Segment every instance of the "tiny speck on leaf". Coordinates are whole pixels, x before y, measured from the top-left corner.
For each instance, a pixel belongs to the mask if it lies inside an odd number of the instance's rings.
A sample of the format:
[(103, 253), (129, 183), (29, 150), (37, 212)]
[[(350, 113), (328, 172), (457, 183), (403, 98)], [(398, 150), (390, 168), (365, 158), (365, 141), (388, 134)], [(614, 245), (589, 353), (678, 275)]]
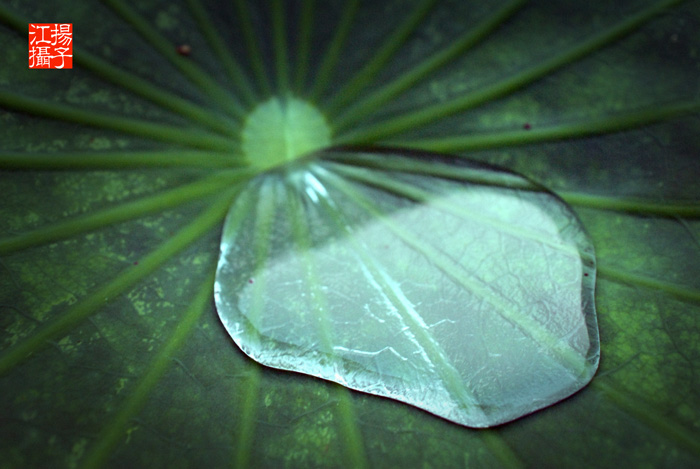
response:
[(176, 49), (177, 53), (182, 56), (188, 56), (191, 54), (192, 50), (191, 46), (187, 44), (181, 44), (183, 45), (179, 45)]
[(531, 125), (530, 123), (526, 123), (523, 125), (523, 129), (525, 130), (529, 130), (531, 129)]

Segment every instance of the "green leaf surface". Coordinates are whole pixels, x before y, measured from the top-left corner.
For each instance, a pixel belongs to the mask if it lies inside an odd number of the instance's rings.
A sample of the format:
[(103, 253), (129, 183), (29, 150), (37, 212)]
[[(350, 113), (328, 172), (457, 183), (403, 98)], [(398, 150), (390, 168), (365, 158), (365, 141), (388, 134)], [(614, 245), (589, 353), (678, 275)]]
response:
[[(699, 0), (549, 1), (244, 1), (184, 0), (164, 2), (0, 0), (0, 188), (0, 467), (249, 467), (368, 466), (697, 467), (700, 458), (700, 323), (700, 187), (696, 182), (700, 169), (700, 4)], [(396, 401), (350, 390), (326, 381), (260, 366), (239, 350), (218, 318), (212, 293), (222, 231), (229, 208), (246, 203), (259, 213), (241, 213), (242, 221), (263, 223), (273, 212), (301, 210), (288, 199), (283, 207), (249, 199), (251, 181), (265, 181), (266, 160), (252, 166), (242, 136), (247, 117), (263, 102), (292, 96), (309, 104), (324, 116), (333, 146), (346, 145), (344, 152), (374, 154), (380, 145), (449, 153), (508, 168), (544, 185), (571, 205), (591, 238), (597, 257), (596, 307), (600, 333), (600, 367), (591, 384), (567, 400), (494, 429), (473, 430)], [(72, 22), (75, 28), (73, 70), (28, 70), (26, 25), (30, 22)], [(349, 162), (336, 160), (332, 171), (362, 197), (394, 179), (368, 180), (390, 170), (369, 160), (352, 168), (366, 176), (362, 182), (336, 170)], [(314, 231), (300, 221), (287, 225), (298, 241)], [(250, 247), (260, 261), (271, 245), (257, 239)], [(177, 54), (180, 45), (190, 45), (190, 56)]]

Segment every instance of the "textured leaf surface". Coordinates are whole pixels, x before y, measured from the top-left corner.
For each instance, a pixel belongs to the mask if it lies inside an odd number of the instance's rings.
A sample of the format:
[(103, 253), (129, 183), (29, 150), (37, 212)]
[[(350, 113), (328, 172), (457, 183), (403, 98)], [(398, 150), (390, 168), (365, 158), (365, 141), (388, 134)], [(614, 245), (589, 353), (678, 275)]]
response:
[(225, 224), (216, 283), (216, 304), (224, 325), (242, 350), (262, 364), (317, 376), (363, 391), (404, 401), (466, 426), (483, 427), (507, 422), (565, 398), (589, 382), (598, 365), (599, 348), (593, 296), (595, 271), (594, 249), (575, 216), (558, 197), (513, 174), (453, 159), (346, 153), (334, 157), (374, 167), (370, 169), (328, 161), (305, 162), (253, 180), (234, 203)]
[[(0, 467), (247, 467), (257, 464), (270, 467), (367, 466), (376, 467), (697, 467), (700, 460), (700, 261), (698, 72), (700, 68), (700, 1), (623, 0), (618, 2), (413, 0), (243, 1), (194, 0), (88, 1), (0, 0), (0, 189)], [(331, 145), (389, 145), (447, 152), (509, 168), (548, 187), (574, 208), (595, 245), (597, 264), (596, 306), (601, 340), (601, 366), (589, 386), (560, 403), (509, 424), (486, 430), (467, 429), (410, 406), (305, 376), (260, 366), (240, 352), (219, 320), (212, 296), (222, 228), (232, 200), (251, 174), (241, 168), (241, 117), (272, 95), (291, 93), (314, 103), (332, 125)], [(27, 22), (62, 21), (74, 23), (74, 70), (40, 71), (27, 69)], [(175, 52), (183, 43), (192, 46), (187, 58)]]

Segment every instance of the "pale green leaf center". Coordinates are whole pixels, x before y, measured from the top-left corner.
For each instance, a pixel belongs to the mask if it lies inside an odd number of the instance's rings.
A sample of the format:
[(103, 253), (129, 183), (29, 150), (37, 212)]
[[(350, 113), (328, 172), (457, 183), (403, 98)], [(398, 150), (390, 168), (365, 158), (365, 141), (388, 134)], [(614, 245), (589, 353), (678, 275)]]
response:
[(282, 99), (274, 97), (256, 107), (247, 117), (242, 135), (242, 146), (245, 156), (252, 165), (265, 168), (276, 166), (329, 146), (331, 141), (331, 131), (323, 115), (312, 105), (302, 100), (295, 98)]

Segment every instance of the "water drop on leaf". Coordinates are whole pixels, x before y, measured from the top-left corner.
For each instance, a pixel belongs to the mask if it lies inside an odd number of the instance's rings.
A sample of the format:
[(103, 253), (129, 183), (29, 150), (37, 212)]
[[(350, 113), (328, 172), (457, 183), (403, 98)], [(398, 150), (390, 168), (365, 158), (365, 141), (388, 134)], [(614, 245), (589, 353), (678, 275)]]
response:
[(465, 426), (486, 427), (507, 422), (552, 404), (576, 392), (589, 382), (598, 366), (599, 344), (594, 302), (595, 260), (592, 244), (572, 210), (554, 194), (514, 173), (462, 159), (431, 155), (326, 151), (322, 158), (287, 165), (253, 179), (232, 206), (224, 228), (215, 291), (218, 312), (228, 332), (244, 352), (263, 365), (304, 373), (336, 382), (353, 389), (402, 401)]

